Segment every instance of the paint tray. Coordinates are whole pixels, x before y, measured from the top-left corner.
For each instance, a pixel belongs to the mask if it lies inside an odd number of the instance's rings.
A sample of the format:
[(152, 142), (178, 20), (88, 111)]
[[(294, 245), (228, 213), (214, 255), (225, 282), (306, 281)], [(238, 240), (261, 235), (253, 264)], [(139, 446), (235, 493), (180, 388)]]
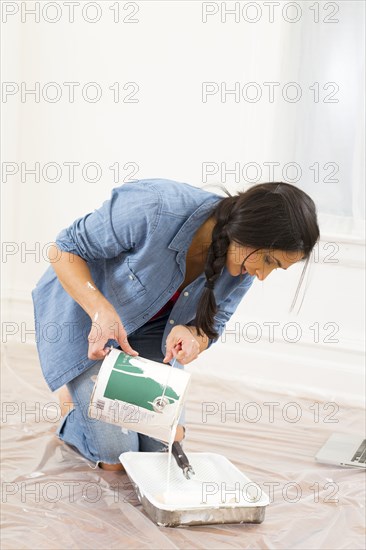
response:
[(211, 453), (186, 453), (189, 461), (195, 472), (191, 479), (186, 479), (172, 456), (171, 462), (169, 490), (167, 493), (168, 452), (153, 453), (145, 452), (127, 452), (121, 454), (119, 458), (128, 476), (147, 515), (158, 525), (170, 527), (181, 525), (194, 525), (228, 523), (261, 523), (264, 519), (266, 507), (269, 503), (269, 498), (257, 484), (253, 482), (222, 455)]

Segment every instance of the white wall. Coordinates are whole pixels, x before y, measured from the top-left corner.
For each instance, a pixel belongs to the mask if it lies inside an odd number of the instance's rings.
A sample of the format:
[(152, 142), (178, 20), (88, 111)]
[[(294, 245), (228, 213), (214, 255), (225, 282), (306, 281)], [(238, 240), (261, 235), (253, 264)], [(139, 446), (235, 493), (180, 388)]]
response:
[[(21, 14), (22, 4), (32, 9), (34, 2), (17, 3), (20, 12), (9, 16), (3, 26), (3, 80), (32, 88), (39, 81), (41, 91), (48, 82), (56, 82), (63, 93), (58, 103), (46, 102), (41, 93), (39, 104), (29, 95), (22, 103), (20, 93), (3, 98), (3, 158), (2, 213), (4, 322), (24, 322), (27, 329), (32, 327), (31, 290), (47, 266), (45, 250), (58, 232), (79, 216), (99, 206), (109, 195), (111, 188), (128, 179), (132, 163), (138, 169), (133, 178), (165, 177), (200, 185), (222, 181), (232, 192), (243, 187), (245, 178), (234, 174), (225, 175), (220, 166), (244, 168), (255, 162), (260, 171), (257, 182), (269, 181), (268, 163), (277, 162), (273, 179), (293, 181), (315, 198), (320, 214), (322, 238), (301, 314), (296, 318), (286, 313), (299, 277), (298, 268), (274, 274), (262, 284), (257, 281), (227, 328), (248, 328), (248, 322), (257, 322), (245, 338), (242, 333), (238, 341), (228, 334), (226, 344), (218, 344), (215, 354), (204, 354), (196, 366), (221, 374), (220, 364), (233, 364), (227, 375), (245, 375), (282, 386), (325, 391), (361, 402), (363, 374), (362, 354), (364, 322), (363, 310), (364, 250), (363, 244), (364, 194), (364, 102), (363, 2), (337, 2), (340, 11), (334, 15), (321, 4), (318, 24), (307, 2), (297, 2), (302, 14), (298, 22), (288, 23), (277, 10), (272, 24), (268, 18), (268, 10), (262, 2), (257, 2), (263, 16), (254, 24), (228, 15), (226, 24), (222, 22), (219, 1), (206, 8), (219, 11), (202, 22), (202, 2), (146, 2), (120, 3), (120, 23), (113, 23), (112, 2), (96, 3), (101, 11), (101, 20), (93, 25), (81, 18), (81, 6), (75, 9), (75, 23), (68, 23), (69, 14), (63, 2), (58, 2), (60, 22), (48, 23), (41, 14), (39, 24), (31, 14)], [(257, 103), (229, 96), (221, 100), (219, 93), (202, 101), (202, 82), (226, 83), (227, 89), (255, 81), (263, 95)], [(122, 89), (125, 82), (138, 84), (137, 103), (114, 102), (110, 86), (119, 81), (123, 98), (134, 88)], [(97, 82), (102, 92), (101, 100), (94, 104), (83, 100), (80, 90), (87, 82)], [(301, 337), (297, 343), (287, 343), (281, 332), (289, 321), (301, 325)], [(303, 95), (298, 102), (285, 101), (280, 93), (287, 82), (295, 82)], [(82, 176), (81, 167), (90, 162), (100, 165), (101, 178), (93, 184)], [(50, 162), (59, 164), (62, 177), (55, 183), (42, 176), (42, 168)], [(22, 180), (21, 162), (29, 169), (40, 163), (40, 182), (28, 173)], [(264, 322), (280, 322), (275, 331), (276, 342), (267, 343), (268, 329)], [(69, 103), (66, 82), (78, 82), (74, 103)], [(278, 82), (273, 102), (268, 101), (268, 82)], [(73, 182), (64, 163), (79, 162)], [(320, 101), (314, 102), (310, 88), (319, 81)], [(203, 163), (209, 163), (216, 173), (204, 178)], [(16, 174), (3, 177), (11, 162), (19, 169)], [(114, 181), (111, 166), (119, 162), (120, 178)], [(121, 21), (137, 8), (135, 24)], [(3, 338), (18, 342), (23, 332), (14, 328), (14, 335)], [(332, 326), (336, 327), (335, 342), (325, 342)], [(259, 327), (262, 335), (255, 344), (248, 341)], [(323, 102), (328, 94), (337, 89), (334, 103)], [(253, 167), (246, 172), (246, 182), (255, 180)], [(337, 166), (336, 183), (325, 180)], [(302, 170), (297, 179), (295, 168), (283, 168), (290, 162)], [(320, 182), (313, 176), (316, 163), (320, 165)], [(315, 342), (314, 327), (319, 322), (319, 342)], [(53, 7), (45, 16), (54, 19), (56, 12)], [(336, 23), (325, 23), (325, 17), (340, 20)], [(289, 10), (286, 17), (293, 18), (296, 12)], [(91, 7), (87, 17), (95, 17)], [(35, 256), (26, 252), (36, 248)], [(50, 169), (48, 179), (56, 173)]]

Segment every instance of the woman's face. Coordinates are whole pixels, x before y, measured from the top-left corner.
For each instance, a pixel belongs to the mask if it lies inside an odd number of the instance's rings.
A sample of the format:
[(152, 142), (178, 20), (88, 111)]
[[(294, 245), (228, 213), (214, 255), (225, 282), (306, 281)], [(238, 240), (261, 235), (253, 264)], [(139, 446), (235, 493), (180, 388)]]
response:
[[(292, 265), (303, 259), (303, 252), (297, 251), (292, 252), (274, 249), (264, 249), (256, 250), (255, 248), (243, 246), (231, 241), (228, 249), (226, 263), (226, 268), (232, 276), (237, 276), (246, 272), (262, 281), (275, 269), (287, 269)], [(243, 266), (243, 262), (250, 253), (250, 255)]]

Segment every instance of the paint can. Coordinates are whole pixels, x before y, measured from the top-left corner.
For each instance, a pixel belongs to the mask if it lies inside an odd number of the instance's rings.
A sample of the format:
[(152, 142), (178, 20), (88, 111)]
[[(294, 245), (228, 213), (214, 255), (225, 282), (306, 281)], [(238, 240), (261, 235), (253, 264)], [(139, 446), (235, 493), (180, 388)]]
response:
[(172, 429), (177, 423), (183, 407), (190, 381), (191, 375), (183, 370), (138, 356), (132, 356), (113, 348), (103, 361), (95, 383), (88, 409), (88, 417), (119, 425), (123, 428), (147, 435), (166, 442), (170, 440)]

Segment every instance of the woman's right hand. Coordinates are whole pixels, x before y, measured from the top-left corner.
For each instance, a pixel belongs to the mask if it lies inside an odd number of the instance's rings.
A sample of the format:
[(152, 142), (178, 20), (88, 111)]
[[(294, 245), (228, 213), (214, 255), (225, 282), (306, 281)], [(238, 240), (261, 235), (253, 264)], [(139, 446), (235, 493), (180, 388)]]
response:
[(139, 355), (137, 351), (133, 350), (128, 341), (126, 331), (114, 307), (110, 304), (104, 305), (97, 310), (92, 319), (92, 327), (88, 337), (89, 344), (88, 353), (88, 358), (93, 360), (98, 359), (104, 359), (110, 350), (110, 348), (105, 348), (107, 341), (111, 339), (117, 341), (124, 352), (133, 356)]

